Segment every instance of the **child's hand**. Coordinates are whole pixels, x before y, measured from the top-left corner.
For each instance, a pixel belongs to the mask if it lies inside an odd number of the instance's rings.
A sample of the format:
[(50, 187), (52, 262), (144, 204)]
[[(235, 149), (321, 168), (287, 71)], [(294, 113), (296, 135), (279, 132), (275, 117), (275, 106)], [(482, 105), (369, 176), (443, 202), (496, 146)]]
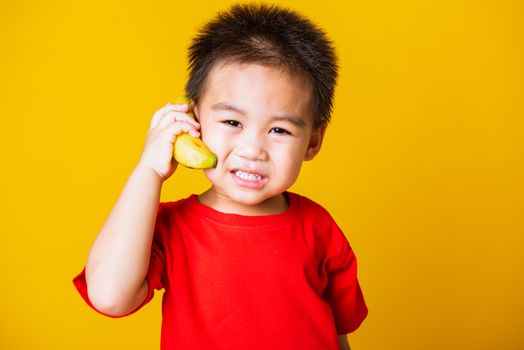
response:
[(178, 163), (173, 157), (173, 146), (177, 135), (186, 132), (195, 137), (200, 137), (199, 131), (200, 126), (198, 122), (186, 113), (188, 110), (188, 104), (174, 104), (172, 105), (168, 103), (168, 105), (156, 111), (152, 118), (149, 130), (142, 155), (138, 164), (139, 167), (147, 167), (155, 171), (163, 182), (175, 172)]

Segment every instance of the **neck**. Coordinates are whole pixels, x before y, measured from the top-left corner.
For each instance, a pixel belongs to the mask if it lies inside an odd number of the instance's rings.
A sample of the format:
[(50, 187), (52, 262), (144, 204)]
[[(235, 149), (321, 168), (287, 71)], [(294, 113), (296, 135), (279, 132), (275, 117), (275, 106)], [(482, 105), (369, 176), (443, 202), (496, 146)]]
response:
[(211, 188), (198, 196), (198, 199), (200, 203), (212, 208), (223, 213), (243, 215), (246, 216), (261, 216), (281, 214), (286, 211), (289, 206), (288, 200), (286, 195), (282, 193), (282, 194), (269, 198), (262, 202), (255, 204), (248, 204), (240, 203), (224, 197)]

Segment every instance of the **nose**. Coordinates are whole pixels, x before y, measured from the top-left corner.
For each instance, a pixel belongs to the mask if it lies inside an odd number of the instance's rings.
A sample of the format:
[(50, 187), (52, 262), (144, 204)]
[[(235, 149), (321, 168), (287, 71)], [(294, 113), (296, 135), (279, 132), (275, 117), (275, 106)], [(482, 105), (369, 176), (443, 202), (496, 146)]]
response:
[(235, 154), (239, 157), (251, 161), (264, 161), (268, 160), (268, 155), (263, 137), (256, 135), (245, 133), (238, 142), (235, 148)]

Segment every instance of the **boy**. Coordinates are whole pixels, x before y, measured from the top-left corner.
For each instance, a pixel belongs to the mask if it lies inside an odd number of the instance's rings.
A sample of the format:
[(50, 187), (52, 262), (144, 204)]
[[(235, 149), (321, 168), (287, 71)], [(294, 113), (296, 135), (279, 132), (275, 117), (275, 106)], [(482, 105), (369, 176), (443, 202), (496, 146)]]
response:
[[(168, 105), (154, 114), (142, 155), (91, 249), (85, 269), (75, 278), (74, 283), (87, 303), (100, 313), (112, 317), (120, 317), (132, 314), (152, 299), (155, 289), (164, 289), (161, 349), (350, 349), (345, 335), (356, 330), (368, 313), (356, 275), (356, 260), (347, 240), (327, 211), (307, 198), (287, 191), (297, 178), (302, 161), (313, 159), (320, 149), (331, 111), (337, 66), (333, 48), (323, 33), (306, 19), (289, 10), (263, 5), (236, 5), (206, 25), (189, 48), (190, 75), (186, 87), (196, 119), (189, 117), (187, 105)], [(204, 170), (212, 186), (204, 193), (173, 202), (159, 203), (161, 186), (176, 170), (177, 164), (172, 155), (174, 140), (182, 131), (201, 138), (218, 157), (216, 168)]]

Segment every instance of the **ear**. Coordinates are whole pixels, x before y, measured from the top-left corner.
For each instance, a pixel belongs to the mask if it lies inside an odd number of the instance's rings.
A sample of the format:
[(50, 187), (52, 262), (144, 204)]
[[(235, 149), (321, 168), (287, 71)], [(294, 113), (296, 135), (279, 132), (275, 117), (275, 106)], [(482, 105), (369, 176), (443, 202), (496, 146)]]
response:
[(197, 122), (198, 120), (199, 122), (199, 112), (198, 107), (194, 102), (192, 99), (189, 103), (189, 107), (191, 112), (192, 112), (193, 116)]
[(327, 126), (328, 125), (323, 125), (313, 130), (311, 135), (309, 144), (305, 154), (304, 160), (307, 161), (311, 160), (317, 155), (321, 148), (322, 143)]

